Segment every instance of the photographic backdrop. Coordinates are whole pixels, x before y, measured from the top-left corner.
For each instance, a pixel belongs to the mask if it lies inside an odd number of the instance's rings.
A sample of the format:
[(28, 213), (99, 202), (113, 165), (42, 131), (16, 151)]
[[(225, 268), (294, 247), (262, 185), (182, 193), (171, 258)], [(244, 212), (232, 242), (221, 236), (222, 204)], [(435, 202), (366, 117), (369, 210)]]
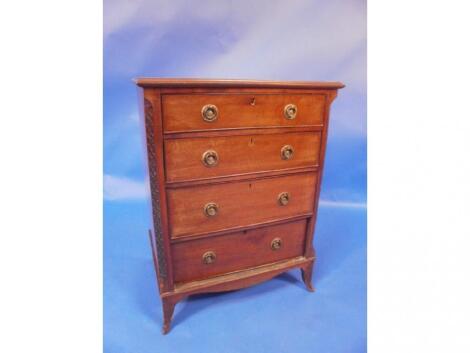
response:
[[(272, 1), (196, 1), (104, 0), (104, 302), (104, 349), (105, 353), (222, 352), (366, 352), (366, 145), (366, 2), (355, 0), (310, 1), (304, 0)], [(139, 115), (138, 89), (131, 79), (142, 76), (165, 77), (235, 78), (278, 80), (342, 81), (346, 87), (340, 91), (331, 109), (329, 135), (314, 245), (318, 251), (313, 280), (317, 292), (311, 294), (305, 290), (298, 271), (292, 271), (255, 287), (229, 293), (194, 296), (177, 305), (170, 334), (164, 336), (160, 334), (162, 317), (147, 232), (151, 224), (142, 127)]]

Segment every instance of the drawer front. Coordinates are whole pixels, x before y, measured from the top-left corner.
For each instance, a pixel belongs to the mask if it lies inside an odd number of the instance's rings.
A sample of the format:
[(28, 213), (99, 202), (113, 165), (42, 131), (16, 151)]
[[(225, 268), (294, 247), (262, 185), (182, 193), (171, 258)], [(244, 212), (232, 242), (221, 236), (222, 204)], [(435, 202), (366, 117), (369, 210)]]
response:
[(229, 136), (206, 138), (166, 139), (165, 144), (165, 152), (166, 174), (167, 181), (176, 181), (191, 180), (275, 170), (314, 166), (318, 165), (321, 140), (321, 132), (304, 132), (302, 133), (293, 133), (239, 136)]
[(201, 279), (207, 277), (271, 263), (303, 255), (306, 230), (306, 220), (293, 222), (224, 235), (178, 243), (172, 245), (172, 255), (174, 266), (174, 272), (175, 282)]
[(163, 123), (165, 132), (179, 132), (183, 131), (240, 128), (275, 126), (283, 126), (322, 125), (325, 106), (325, 95), (316, 94), (289, 94), (285, 95), (277, 94), (234, 94), (230, 95), (216, 94), (197, 94), (193, 95), (162, 95)]
[(282, 219), (302, 214), (308, 214), (312, 212), (313, 208), (317, 174), (315, 172), (249, 181), (214, 184), (210, 185), (168, 189), (167, 194), (171, 237), (176, 238), (182, 236), (196, 236), (202, 233), (217, 231)]

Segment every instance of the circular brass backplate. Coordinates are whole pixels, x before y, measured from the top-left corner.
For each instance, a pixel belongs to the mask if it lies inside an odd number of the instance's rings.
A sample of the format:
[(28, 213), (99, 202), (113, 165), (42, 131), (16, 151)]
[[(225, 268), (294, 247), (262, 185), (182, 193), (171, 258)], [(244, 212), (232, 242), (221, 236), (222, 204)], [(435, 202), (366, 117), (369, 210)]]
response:
[(287, 104), (284, 108), (284, 112), (285, 118), (291, 120), (295, 118), (297, 114), (297, 106), (294, 104)]
[(218, 109), (215, 105), (211, 104), (208, 104), (202, 107), (201, 113), (203, 120), (207, 122), (214, 122), (218, 117)]
[(216, 255), (215, 252), (211, 251), (207, 251), (209, 252), (204, 253), (202, 257), (202, 260), (204, 264), (210, 264), (214, 263), (216, 259)]
[(281, 152), (281, 157), (283, 160), (287, 160), (292, 159), (294, 154), (294, 150), (292, 146), (290, 145), (286, 145), (282, 147)]
[(219, 160), (217, 152), (213, 150), (207, 150), (207, 151), (203, 153), (201, 160), (203, 164), (207, 167), (213, 167), (217, 165)]
[(218, 211), (218, 206), (216, 203), (212, 202), (208, 203), (204, 206), (204, 214), (208, 217), (213, 217), (217, 215)]
[(281, 206), (284, 206), (288, 204), (290, 198), (290, 194), (287, 192), (283, 192), (278, 195), (278, 201)]
[(280, 249), (282, 246), (282, 240), (280, 238), (276, 238), (272, 240), (271, 245), (271, 249), (275, 251)]

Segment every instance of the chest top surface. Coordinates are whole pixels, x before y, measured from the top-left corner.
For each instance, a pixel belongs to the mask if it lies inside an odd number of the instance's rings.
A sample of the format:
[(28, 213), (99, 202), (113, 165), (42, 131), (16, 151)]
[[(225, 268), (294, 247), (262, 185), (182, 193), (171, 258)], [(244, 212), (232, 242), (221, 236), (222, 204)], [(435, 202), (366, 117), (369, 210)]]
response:
[(147, 87), (192, 88), (190, 87), (209, 87), (246, 88), (277, 88), (322, 89), (340, 89), (346, 86), (343, 83), (334, 81), (330, 82), (320, 81), (284, 81), (262, 80), (227, 79), (211, 79), (189, 78), (136, 78), (134, 81), (137, 85), (144, 88)]

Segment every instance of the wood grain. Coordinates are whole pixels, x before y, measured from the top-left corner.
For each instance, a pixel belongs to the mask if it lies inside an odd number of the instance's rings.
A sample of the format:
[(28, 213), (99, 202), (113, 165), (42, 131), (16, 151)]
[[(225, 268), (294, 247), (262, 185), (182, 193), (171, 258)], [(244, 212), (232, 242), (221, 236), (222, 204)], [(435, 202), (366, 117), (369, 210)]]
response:
[(307, 167), (295, 168), (264, 171), (255, 172), (247, 174), (237, 174), (225, 176), (214, 178), (194, 179), (190, 179), (182, 181), (170, 182), (167, 181), (166, 184), (167, 189), (172, 188), (186, 187), (212, 184), (216, 184), (249, 180), (261, 179), (278, 176), (297, 174), (308, 172), (314, 172), (319, 170), (319, 166), (309, 166)]
[(316, 190), (315, 197), (313, 205), (313, 216), (308, 224), (307, 229), (307, 238), (305, 252), (305, 257), (311, 257), (315, 256), (315, 249), (313, 245), (313, 239), (315, 230), (316, 220), (320, 195), (320, 189), (321, 183), (324, 167), (325, 156), (326, 152), (327, 142), (329, 123), (329, 117), (330, 107), (333, 102), (337, 96), (337, 91), (332, 91), (328, 96), (327, 105), (327, 109), (325, 110), (324, 123), (324, 132), (322, 136), (320, 154), (320, 166), (317, 179)]
[[(198, 234), (221, 230), (242, 225), (247, 225), (276, 220), (302, 214), (312, 212), (313, 202), (315, 193), (316, 173), (297, 174), (297, 175), (270, 178), (252, 181), (237, 182), (167, 190), (171, 238), (182, 236), (197, 236)], [(217, 215), (209, 218), (204, 212), (204, 206), (209, 203), (215, 203), (219, 206)], [(279, 205), (278, 195), (283, 192), (287, 192), (291, 195), (288, 204), (284, 206)]]
[(138, 86), (146, 88), (197, 88), (201, 87), (206, 88), (285, 88), (293, 89), (295, 88), (314, 89), (330, 89), (337, 90), (346, 86), (341, 82), (297, 81), (282, 81), (264, 80), (242, 79), (212, 79), (190, 78), (137, 78), (133, 80)]
[[(312, 278), (315, 250), (312, 245), (326, 147), (330, 107), (343, 83), (333, 82), (142, 78), (136, 80), (137, 85), (144, 88), (141, 102), (145, 102), (145, 126), (155, 234), (149, 233), (154, 264), (157, 273), (163, 310), (163, 333), (169, 332), (175, 304), (186, 296), (198, 293), (233, 290), (256, 284), (294, 268), (301, 268), (303, 281), (308, 290), (313, 291)], [(202, 107), (207, 104), (217, 105), (218, 118), (211, 122), (204, 121), (201, 114)], [(205, 166), (201, 159), (206, 150), (217, 151), (217, 163), (211, 167)], [(297, 114), (294, 119), (287, 119), (284, 114), (285, 104), (296, 104)], [(294, 150), (293, 158), (281, 159), (281, 148), (290, 144)], [(212, 217), (203, 211), (208, 203), (216, 203), (216, 211)], [(289, 194), (289, 201), (283, 207), (278, 198), (283, 191)], [(279, 250), (273, 250), (271, 244), (274, 238), (281, 239)], [(212, 255), (206, 259), (216, 260), (203, 263), (202, 258), (206, 252)]]
[(238, 136), (257, 134), (256, 135), (280, 133), (303, 132), (314, 132), (323, 130), (323, 125), (317, 126), (295, 126), (279, 127), (273, 126), (245, 128), (243, 129), (235, 128), (225, 129), (227, 128), (195, 131), (175, 132), (164, 132), (164, 139), (174, 139), (202, 137), (204, 138), (208, 137), (231, 136), (239, 135)]
[[(173, 249), (173, 259), (175, 282), (181, 282), (200, 279), (224, 273), (231, 272), (303, 255), (305, 236), (306, 220), (274, 226), (258, 228), (253, 230), (238, 232), (223, 236), (219, 236), (208, 239), (200, 239), (189, 242), (174, 244)], [(209, 251), (216, 253), (216, 259), (214, 263), (208, 264), (203, 263), (202, 256)], [(272, 250), (271, 243), (274, 238), (279, 238), (282, 242), (281, 248), (277, 250)]]
[[(323, 120), (323, 112), (325, 108), (325, 95), (305, 94), (288, 95), (274, 94), (203, 94), (179, 95), (162, 95), (163, 120), (165, 132), (209, 130), (213, 129), (236, 128), (270, 127), (321, 125)], [(202, 107), (208, 104), (216, 105), (219, 111), (217, 120), (211, 122), (204, 121), (201, 115)], [(297, 106), (298, 112), (295, 118), (289, 121), (284, 115), (284, 107), (291, 103)]]
[[(318, 165), (321, 136), (320, 132), (310, 132), (296, 133), (291, 133), (236, 136), (226, 136), (206, 138), (193, 138), (165, 140), (165, 153), (166, 177), (168, 182), (210, 178), (251, 173), (274, 170), (298, 168)], [(206, 167), (201, 161), (204, 151), (213, 150), (218, 153), (218, 164), (213, 167)], [(291, 145), (294, 150), (293, 159), (283, 160), (281, 156), (281, 149), (286, 145)]]

